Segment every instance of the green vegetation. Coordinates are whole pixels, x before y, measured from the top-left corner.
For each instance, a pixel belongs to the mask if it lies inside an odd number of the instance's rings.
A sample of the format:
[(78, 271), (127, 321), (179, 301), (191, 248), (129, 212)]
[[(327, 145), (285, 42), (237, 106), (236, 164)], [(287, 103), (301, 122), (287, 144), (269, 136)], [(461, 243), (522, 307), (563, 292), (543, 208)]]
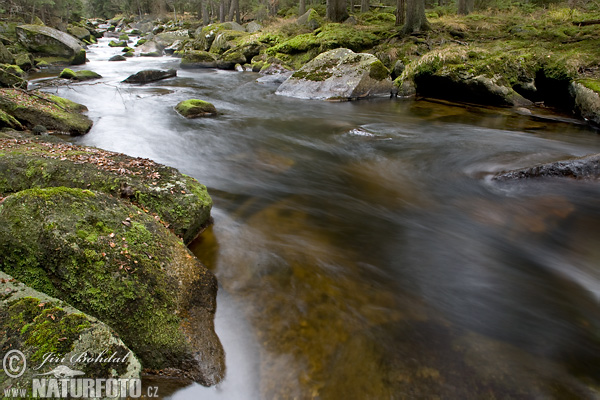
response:
[(181, 102), (176, 105), (175, 109), (178, 113), (187, 118), (193, 118), (209, 116), (213, 116), (217, 114), (217, 111), (213, 104), (202, 100), (196, 99), (190, 99)]

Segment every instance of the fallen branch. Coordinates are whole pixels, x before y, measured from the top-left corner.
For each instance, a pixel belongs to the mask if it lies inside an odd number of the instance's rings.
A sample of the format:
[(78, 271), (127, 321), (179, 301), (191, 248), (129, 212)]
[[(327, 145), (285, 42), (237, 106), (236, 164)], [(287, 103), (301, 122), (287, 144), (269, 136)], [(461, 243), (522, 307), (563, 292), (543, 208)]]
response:
[(600, 19), (596, 19), (598, 20), (579, 21), (573, 21), (572, 24), (578, 26), (584, 26), (600, 24)]

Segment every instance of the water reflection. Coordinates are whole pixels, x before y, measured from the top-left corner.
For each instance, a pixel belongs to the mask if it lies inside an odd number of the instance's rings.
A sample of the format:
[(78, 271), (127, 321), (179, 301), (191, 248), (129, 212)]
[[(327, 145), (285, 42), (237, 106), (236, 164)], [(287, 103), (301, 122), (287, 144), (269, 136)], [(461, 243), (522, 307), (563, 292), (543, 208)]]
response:
[[(521, 115), (509, 109), (483, 108), (432, 101), (378, 100), (349, 103), (328, 103), (276, 97), (273, 86), (255, 83), (256, 75), (210, 70), (181, 70), (177, 78), (145, 86), (127, 86), (118, 82), (130, 74), (146, 68), (168, 68), (178, 65), (173, 58), (133, 59), (116, 66), (106, 61), (112, 51), (103, 42), (90, 51), (88, 68), (104, 75), (99, 84), (54, 88), (59, 94), (88, 105), (95, 128), (77, 142), (146, 157), (176, 167), (207, 185), (215, 202), (215, 224), (192, 245), (193, 250), (217, 275), (222, 286), (216, 325), (227, 352), (228, 377), (217, 389), (192, 385), (172, 395), (171, 399), (338, 398), (443, 398), (448, 399), (519, 398), (599, 399), (600, 349), (599, 191), (598, 183), (562, 181), (493, 184), (488, 178), (496, 172), (600, 151), (600, 136), (583, 125)], [(174, 113), (173, 105), (191, 96), (211, 101), (223, 114), (216, 119), (187, 120)]]

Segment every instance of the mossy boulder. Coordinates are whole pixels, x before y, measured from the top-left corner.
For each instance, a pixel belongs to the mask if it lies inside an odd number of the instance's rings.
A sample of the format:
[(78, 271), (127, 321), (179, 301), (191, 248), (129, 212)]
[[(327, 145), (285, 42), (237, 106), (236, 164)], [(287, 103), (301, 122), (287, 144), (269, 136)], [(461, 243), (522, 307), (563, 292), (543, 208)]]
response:
[(122, 54), (118, 54), (111, 57), (110, 57), (108, 61), (126, 61), (126, 57), (125, 54), (121, 55)]
[(14, 89), (0, 89), (0, 109), (11, 115), (26, 127), (31, 128), (37, 125), (42, 125), (49, 129), (75, 136), (87, 133), (92, 128), (92, 121), (81, 113), (88, 110), (85, 106), (57, 96), (41, 92), (26, 92)]
[(71, 35), (79, 40), (89, 42), (91, 42), (93, 36), (92, 35), (90, 31), (86, 28), (81, 26), (69, 24), (67, 28), (67, 32)]
[(245, 30), (249, 33), (254, 33), (259, 31), (263, 29), (262, 25), (255, 21), (250, 21), (252, 22), (247, 23), (245, 27)]
[(80, 70), (75, 72), (71, 69), (65, 68), (59, 75), (60, 79), (61, 78), (78, 81), (84, 81), (98, 79), (102, 78), (101, 75), (89, 70)]
[(124, 33), (120, 35), (119, 34), (118, 40), (121, 41), (126, 41), (126, 43), (129, 39), (129, 35), (125, 33)]
[(23, 71), (19, 67), (14, 65), (0, 64), (0, 87), (9, 88), (16, 88), (27, 89), (28, 83), (22, 76)]
[(127, 47), (128, 44), (127, 41), (122, 41), (124, 40), (119, 41), (111, 40), (108, 45), (110, 47)]
[(182, 59), (181, 57), (180, 67), (185, 69), (200, 68), (215, 68), (217, 65), (217, 56), (214, 54), (206, 51), (196, 50), (187, 50), (183, 55)]
[(236, 49), (231, 49), (222, 54), (217, 61), (217, 68), (224, 69), (233, 70), (236, 64), (244, 64), (248, 61), (242, 50), (238, 48), (234, 48)]
[[(77, 39), (67, 33), (46, 26), (32, 25), (21, 25), (16, 28), (16, 34), (20, 43), (30, 51), (41, 55), (63, 57), (75, 64), (80, 64), (85, 62), (85, 51), (82, 47)], [(83, 51), (83, 60), (81, 60), (81, 55)]]
[(575, 103), (575, 111), (585, 119), (594, 125), (600, 127), (600, 80), (586, 79), (581, 79), (571, 83), (570, 91)]
[(64, 301), (85, 312), (95, 316), (115, 329), (124, 342), (141, 360), (144, 368), (169, 371), (174, 375), (188, 378), (205, 385), (217, 384), (224, 376), (223, 349), (215, 333), (213, 324), (217, 286), (215, 278), (189, 251), (182, 242), (154, 218), (136, 207), (104, 193), (61, 187), (25, 190), (5, 198), (0, 209), (0, 269), (33, 288)]
[(20, 130), (24, 130), (24, 128), (20, 122), (15, 118), (11, 115), (1, 110), (0, 111), (0, 129), (5, 128), (7, 128), (22, 131)]
[(294, 73), (279, 87), (276, 93), (280, 95), (309, 99), (350, 100), (375, 96), (390, 95), (392, 84), (387, 68), (374, 55), (363, 53), (355, 53), (351, 50), (342, 48), (323, 53)]
[(196, 99), (190, 99), (178, 103), (175, 109), (179, 114), (187, 118), (195, 118), (202, 117), (213, 116), (217, 115), (217, 111), (214, 105), (208, 102), (202, 100)]
[(237, 31), (231, 30), (225, 30), (218, 33), (215, 38), (210, 47), (209, 52), (217, 54), (221, 54), (230, 49), (236, 46), (234, 41), (239, 38), (248, 35), (244, 32)]
[(296, 20), (296, 23), (299, 25), (305, 26), (311, 29), (311, 30), (315, 30), (320, 27), (323, 23), (323, 19), (319, 16), (318, 12), (311, 8)]
[(27, 71), (34, 67), (34, 61), (33, 56), (29, 53), (20, 53), (15, 56), (15, 65), (19, 66), (21, 69)]
[(146, 70), (140, 71), (135, 74), (131, 75), (122, 82), (126, 83), (139, 84), (144, 84), (173, 77), (177, 76), (177, 71), (174, 69), (170, 69), (168, 70)]
[(6, 47), (0, 41), (0, 64), (15, 64), (15, 60), (14, 57)]
[(140, 378), (141, 365), (137, 358), (110, 327), (97, 319), (76, 309), (60, 300), (35, 290), (16, 280), (12, 276), (0, 271), (0, 350), (18, 349), (24, 354), (29, 366), (23, 375), (17, 378), (11, 378), (4, 374), (0, 374), (0, 389), (12, 388), (31, 389), (32, 378), (39, 374), (45, 374), (64, 363), (49, 362), (34, 370), (37, 366), (41, 365), (45, 354), (52, 353), (58, 358), (75, 359), (84, 353), (94, 358), (102, 354), (102, 358), (107, 359), (112, 356), (112, 362), (95, 363), (77, 362), (68, 367), (84, 373), (84, 378), (119, 378), (123, 379)]
[(212, 201), (204, 185), (199, 184), (196, 180), (180, 173), (176, 169), (157, 164), (147, 159), (135, 158), (121, 154), (88, 147), (76, 146), (65, 143), (51, 143), (41, 139), (33, 140), (1, 141), (0, 155), (0, 193), (8, 194), (35, 187), (47, 187), (62, 186), (78, 188), (87, 188), (128, 199), (154, 215), (187, 243), (194, 239), (201, 230), (209, 223)]

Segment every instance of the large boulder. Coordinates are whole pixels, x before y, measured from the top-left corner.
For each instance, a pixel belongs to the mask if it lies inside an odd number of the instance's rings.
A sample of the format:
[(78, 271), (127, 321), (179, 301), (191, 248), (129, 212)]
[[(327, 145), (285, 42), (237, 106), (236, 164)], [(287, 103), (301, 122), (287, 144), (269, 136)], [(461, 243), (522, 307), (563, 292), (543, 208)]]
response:
[(157, 44), (159, 46), (163, 48), (167, 48), (177, 41), (182, 41), (190, 38), (188, 30), (179, 30), (177, 31), (171, 31), (165, 32), (155, 35), (154, 40)]
[(596, 154), (568, 160), (564, 160), (538, 165), (531, 167), (500, 173), (494, 176), (493, 180), (504, 181), (525, 179), (547, 177), (563, 177), (575, 179), (600, 179), (600, 154)]
[(235, 46), (234, 40), (243, 36), (247, 34), (241, 31), (229, 30), (225, 30), (218, 33), (215, 37), (210, 47), (209, 52), (217, 54), (221, 54)]
[[(12, 378), (5, 374), (0, 374), (0, 389), (15, 388), (31, 390), (32, 378), (43, 378), (39, 374), (50, 374), (55, 368), (67, 365), (73, 370), (82, 373), (81, 378), (120, 379), (140, 379), (141, 365), (137, 358), (110, 327), (97, 319), (74, 308), (58, 299), (35, 290), (16, 280), (12, 276), (0, 271), (0, 349), (15, 349), (22, 352), (30, 367), (25, 369), (23, 376)], [(100, 357), (113, 360), (104, 364), (85, 362), (79, 356), (83, 355), (93, 358)], [(74, 360), (74, 364), (52, 361), (43, 363), (44, 355), (51, 352), (57, 359)]]
[(125, 83), (140, 84), (144, 84), (177, 76), (177, 71), (174, 69), (165, 70), (144, 70), (130, 76), (122, 81)]
[(67, 28), (67, 32), (71, 35), (79, 40), (87, 42), (91, 41), (92, 34), (91, 33), (88, 29), (81, 26), (73, 25), (69, 24)]
[(389, 95), (393, 86), (387, 69), (374, 55), (363, 53), (355, 53), (350, 49), (341, 48), (322, 53), (293, 74), (278, 88), (276, 93), (280, 95), (309, 99), (348, 100), (377, 96)]
[(196, 50), (186, 50), (181, 60), (180, 67), (185, 69), (200, 68), (215, 68), (217, 65), (217, 56), (212, 53), (206, 51)]
[(594, 125), (600, 126), (600, 80), (584, 79), (571, 83), (570, 90), (571, 95), (574, 99), (575, 103), (575, 111), (579, 113), (582, 117)]
[(167, 371), (172, 375), (188, 378), (205, 385), (217, 384), (224, 376), (224, 352), (214, 329), (217, 285), (216, 279), (190, 252), (181, 241), (156, 219), (139, 208), (107, 194), (80, 189), (55, 187), (43, 189), (28, 189), (6, 197), (0, 210), (0, 269), (35, 289), (62, 300), (85, 312), (95, 316), (115, 329), (123, 341), (140, 359), (145, 369)]
[(252, 21), (247, 24), (246, 24), (245, 28), (248, 33), (254, 33), (259, 31), (263, 28), (262, 25), (255, 21)]
[(15, 28), (18, 39), (22, 45), (32, 52), (50, 56), (55, 56), (62, 57), (74, 64), (81, 64), (85, 63), (85, 51), (78, 40), (72, 36), (64, 32), (46, 26), (32, 25), (22, 25)]
[(297, 19), (296, 23), (299, 25), (305, 26), (313, 30), (317, 29), (322, 25), (323, 21), (319, 14), (315, 10), (311, 8), (311, 9), (307, 10), (304, 14)]
[(88, 70), (84, 70), (74, 71), (68, 68), (64, 68), (59, 75), (59, 78), (67, 79), (77, 81), (84, 81), (98, 79), (102, 78), (101, 74)]
[(210, 221), (210, 213), (212, 201), (204, 185), (199, 184), (196, 180), (180, 173), (176, 169), (155, 163), (147, 159), (135, 158), (121, 154), (93, 148), (72, 145), (67, 143), (55, 144), (39, 140), (12, 140), (1, 142), (0, 153), (0, 193), (8, 194), (34, 187), (41, 188), (61, 186), (94, 190), (131, 200), (160, 220), (187, 243), (193, 240)]
[(25, 126), (31, 128), (37, 125), (45, 126), (47, 129), (69, 134), (75, 136), (87, 133), (92, 128), (92, 121), (82, 113), (88, 109), (85, 106), (57, 96), (41, 92), (29, 92), (13, 89), (0, 89), (0, 109), (12, 116)]

